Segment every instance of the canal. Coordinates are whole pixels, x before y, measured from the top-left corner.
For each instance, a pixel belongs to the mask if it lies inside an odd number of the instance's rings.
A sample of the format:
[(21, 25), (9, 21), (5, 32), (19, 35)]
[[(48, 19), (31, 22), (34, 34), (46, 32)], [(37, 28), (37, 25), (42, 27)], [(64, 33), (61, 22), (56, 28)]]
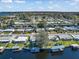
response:
[(10, 50), (5, 50), (4, 53), (0, 53), (0, 59), (28, 59), (26, 58), (31, 59), (79, 59), (79, 50), (75, 51), (71, 50), (71, 48), (65, 48), (64, 52), (60, 53), (53, 54), (46, 51), (42, 51), (44, 52), (33, 54), (35, 53), (30, 53), (29, 51), (25, 50), (23, 50), (19, 52), (13, 52)]

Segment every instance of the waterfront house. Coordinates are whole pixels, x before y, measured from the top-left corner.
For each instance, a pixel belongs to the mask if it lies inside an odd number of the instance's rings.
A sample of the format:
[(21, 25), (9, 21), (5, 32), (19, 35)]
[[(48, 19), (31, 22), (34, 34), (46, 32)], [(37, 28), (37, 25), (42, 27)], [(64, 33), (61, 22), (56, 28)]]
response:
[(0, 41), (2, 43), (9, 43), (11, 41), (7, 39), (3, 39), (1, 40)]
[(79, 35), (78, 34), (74, 34), (72, 35), (74, 39), (75, 40), (79, 40)]
[(59, 39), (57, 35), (49, 34), (48, 38), (50, 39), (48, 40), (56, 41), (60, 40)]
[(28, 39), (28, 37), (17, 37), (13, 39), (12, 42), (15, 43), (26, 43)]
[(5, 35), (0, 35), (0, 42), (3, 43), (9, 43), (11, 39), (11, 36)]
[(16, 30), (12, 29), (6, 29), (2, 31), (6, 32), (14, 32)]
[(57, 34), (60, 40), (72, 40), (73, 38), (71, 35), (67, 34)]
[(0, 32), (14, 32), (16, 30), (12, 29), (0, 29)]

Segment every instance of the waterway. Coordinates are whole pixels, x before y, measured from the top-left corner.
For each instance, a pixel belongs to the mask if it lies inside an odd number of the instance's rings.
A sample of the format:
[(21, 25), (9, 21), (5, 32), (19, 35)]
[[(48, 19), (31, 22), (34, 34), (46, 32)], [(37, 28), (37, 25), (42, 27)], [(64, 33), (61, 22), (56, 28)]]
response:
[(19, 52), (12, 52), (12, 50), (6, 50), (2, 53), (0, 55), (0, 59), (79, 59), (79, 50), (75, 51), (74, 51), (69, 48), (67, 48), (63, 51), (65, 52), (53, 54), (46, 51), (45, 51), (38, 53), (32, 53), (26, 50), (23, 50)]

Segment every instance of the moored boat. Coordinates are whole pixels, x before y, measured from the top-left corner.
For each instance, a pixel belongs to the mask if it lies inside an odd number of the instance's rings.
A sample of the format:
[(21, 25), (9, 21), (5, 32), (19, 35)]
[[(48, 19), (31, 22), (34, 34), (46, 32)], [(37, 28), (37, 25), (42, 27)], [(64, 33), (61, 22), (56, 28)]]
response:
[(50, 51), (54, 53), (57, 52), (63, 52), (65, 47), (62, 45), (58, 46), (55, 46), (50, 49)]
[(4, 52), (5, 48), (4, 47), (0, 47), (0, 53)]
[(39, 53), (40, 52), (40, 48), (36, 47), (34, 47), (30, 49), (30, 52), (33, 53)]
[(18, 46), (14, 46), (12, 49), (13, 52), (18, 52), (22, 50), (23, 49)]
[(70, 46), (72, 50), (78, 50), (79, 49), (79, 45), (77, 44), (71, 44)]

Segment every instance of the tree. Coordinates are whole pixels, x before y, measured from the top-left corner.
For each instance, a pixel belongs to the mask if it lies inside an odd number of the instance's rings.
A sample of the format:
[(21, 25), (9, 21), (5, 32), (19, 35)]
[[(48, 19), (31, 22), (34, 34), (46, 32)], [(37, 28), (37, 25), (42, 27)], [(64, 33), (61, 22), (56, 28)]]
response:
[(44, 24), (41, 20), (37, 25), (38, 28), (44, 28)]
[(48, 33), (46, 31), (42, 30), (40, 30), (36, 36), (36, 43), (38, 46), (39, 47), (43, 47), (47, 46), (48, 42)]
[(46, 27), (47, 21), (44, 19), (38, 23), (37, 26), (39, 28), (44, 28), (46, 31)]

